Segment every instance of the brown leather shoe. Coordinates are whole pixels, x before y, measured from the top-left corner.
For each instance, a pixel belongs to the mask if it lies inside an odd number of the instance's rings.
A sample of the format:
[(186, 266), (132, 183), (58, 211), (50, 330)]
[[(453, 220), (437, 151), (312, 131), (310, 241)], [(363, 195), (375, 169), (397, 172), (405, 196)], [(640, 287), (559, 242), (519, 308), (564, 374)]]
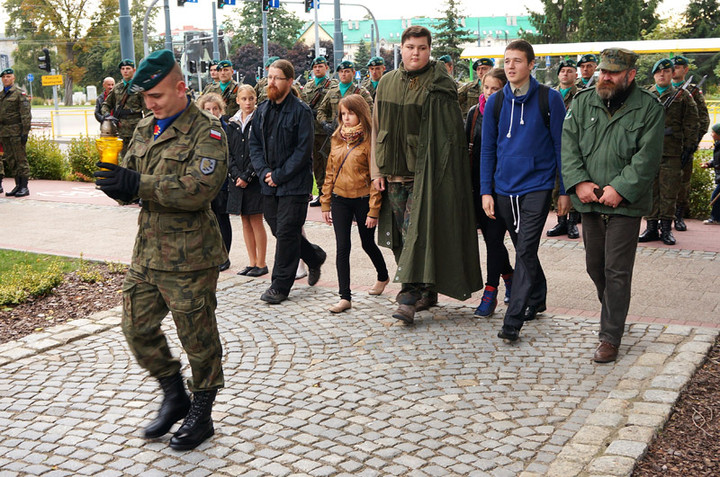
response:
[(418, 299), (415, 305), (415, 310), (419, 312), (420, 311), (428, 310), (430, 308), (438, 304), (438, 295), (434, 292), (427, 291), (422, 293), (422, 298)]
[(391, 316), (408, 324), (412, 324), (414, 321), (414, 316), (416, 309), (414, 305), (408, 305), (400, 304), (396, 312)]
[(598, 363), (607, 363), (612, 362), (616, 360), (618, 355), (618, 347), (615, 346), (605, 341), (601, 341), (595, 351), (593, 360)]

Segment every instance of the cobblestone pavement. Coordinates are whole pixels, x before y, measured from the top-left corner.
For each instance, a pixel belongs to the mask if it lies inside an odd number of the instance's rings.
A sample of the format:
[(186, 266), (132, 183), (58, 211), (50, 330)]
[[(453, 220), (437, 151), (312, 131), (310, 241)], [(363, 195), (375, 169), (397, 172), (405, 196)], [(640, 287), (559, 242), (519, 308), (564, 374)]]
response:
[[(664, 424), (679, 393), (712, 344), (718, 329), (636, 323), (629, 326), (616, 364), (596, 365), (590, 359), (597, 340), (597, 319), (546, 314), (523, 329), (520, 342), (510, 345), (495, 338), (500, 318), (473, 319), (471, 306), (451, 302), (417, 315), (415, 326), (402, 326), (390, 317), (390, 295), (375, 297), (357, 294), (352, 311), (337, 317), (324, 310), (337, 299), (333, 289), (299, 286), (281, 306), (269, 306), (257, 300), (268, 282), (232, 276), (220, 283), (218, 317), (223, 341), (226, 388), (220, 392), (213, 412), (217, 434), (194, 451), (179, 453), (168, 448), (169, 435), (153, 442), (141, 439), (141, 431), (160, 405), (159, 385), (138, 367), (128, 350), (119, 327), (119, 308), (14, 342), (0, 345), (0, 475), (118, 475), (369, 476), (382, 475), (573, 476), (628, 475), (655, 432)], [(178, 341), (171, 330), (171, 347), (179, 353)]]

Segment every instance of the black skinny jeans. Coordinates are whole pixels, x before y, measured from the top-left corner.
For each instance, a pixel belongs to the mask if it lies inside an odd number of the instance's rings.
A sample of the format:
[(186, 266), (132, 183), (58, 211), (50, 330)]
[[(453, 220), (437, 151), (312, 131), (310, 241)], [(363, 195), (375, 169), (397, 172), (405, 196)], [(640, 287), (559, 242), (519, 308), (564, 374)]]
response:
[(388, 280), (388, 271), (382, 254), (375, 242), (374, 238), (375, 228), (370, 229), (365, 226), (367, 214), (369, 210), (369, 196), (358, 198), (346, 198), (332, 194), (331, 205), (332, 221), (336, 239), (336, 264), (339, 286), (339, 292), (341, 299), (351, 300), (350, 282), (351, 227), (354, 218), (356, 222), (363, 249), (371, 260), (377, 272), (377, 280), (382, 281)]

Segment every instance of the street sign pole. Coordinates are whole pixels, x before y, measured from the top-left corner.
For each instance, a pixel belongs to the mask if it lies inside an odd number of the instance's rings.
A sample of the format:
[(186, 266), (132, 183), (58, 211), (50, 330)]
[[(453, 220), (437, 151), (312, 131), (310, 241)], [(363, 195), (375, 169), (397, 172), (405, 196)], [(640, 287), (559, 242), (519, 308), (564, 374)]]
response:
[[(59, 111), (58, 102), (57, 85), (53, 86), (53, 95), (54, 107), (55, 111)], [(51, 69), (51, 75), (55, 75), (56, 73), (55, 69)]]
[[(262, 29), (263, 35), (262, 33), (263, 47), (263, 65), (267, 64), (268, 58), (269, 58), (268, 51), (268, 45), (267, 22), (267, 12), (263, 10), (262, 13)], [(263, 77), (267, 77), (267, 72), (263, 67)]]
[(34, 75), (32, 74), (28, 74), (27, 76), (27, 80), (29, 84), (30, 96), (31, 99), (33, 96), (33, 87)]

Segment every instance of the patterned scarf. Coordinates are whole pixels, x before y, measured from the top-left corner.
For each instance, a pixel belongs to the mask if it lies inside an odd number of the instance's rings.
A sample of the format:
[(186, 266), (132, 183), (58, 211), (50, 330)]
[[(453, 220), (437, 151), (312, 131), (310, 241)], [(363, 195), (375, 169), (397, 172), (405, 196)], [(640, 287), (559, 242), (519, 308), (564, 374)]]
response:
[(346, 142), (348, 146), (352, 145), (359, 141), (363, 136), (364, 132), (362, 123), (358, 123), (357, 125), (352, 127), (342, 126), (340, 132), (340, 137)]

